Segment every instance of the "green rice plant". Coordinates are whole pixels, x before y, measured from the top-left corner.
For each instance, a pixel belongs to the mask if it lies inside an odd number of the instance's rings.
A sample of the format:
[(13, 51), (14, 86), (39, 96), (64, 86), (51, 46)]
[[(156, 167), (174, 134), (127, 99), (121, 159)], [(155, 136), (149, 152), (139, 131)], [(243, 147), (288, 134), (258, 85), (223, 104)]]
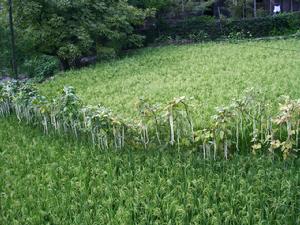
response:
[(24, 123), (20, 123), (15, 116), (0, 118), (0, 191), (0, 224), (64, 224), (68, 225), (91, 224), (231, 224), (235, 225), (246, 224), (283, 224), (292, 225), (300, 223), (299, 212), (300, 203), (299, 182), (299, 159), (289, 160), (274, 160), (267, 155), (240, 155), (227, 161), (219, 159), (224, 155), (218, 155), (217, 160), (202, 160), (202, 151), (184, 151), (176, 152), (173, 148), (154, 151), (144, 151), (136, 150), (127, 146), (121, 151), (103, 151), (72, 139), (68, 135), (60, 134), (43, 135), (40, 128)]
[(248, 87), (253, 87), (263, 93), (274, 111), (277, 107), (278, 97), (282, 95), (288, 95), (295, 99), (300, 98), (300, 89), (296, 86), (300, 81), (299, 73), (300, 69), (299, 56), (300, 40), (290, 39), (282, 40), (256, 41), (246, 41), (235, 44), (226, 42), (198, 44), (176, 46), (150, 47), (131, 52), (120, 59), (98, 64), (94, 67), (62, 73), (38, 85), (41, 94), (53, 99), (67, 85), (73, 86), (84, 103), (90, 105), (104, 105), (122, 117), (136, 117), (136, 110), (135, 103), (141, 95), (150, 100), (154, 105), (156, 102), (165, 103), (177, 96), (193, 96), (197, 102), (201, 103), (200, 111), (194, 121), (195, 126), (200, 125), (205, 128), (218, 106), (229, 106), (233, 98), (239, 98)]
[[(295, 52), (284, 51), (277, 55), (276, 47), (293, 49), (299, 42), (289, 40), (285, 41), (256, 42), (256, 46), (246, 42), (234, 45), (226, 43), (167, 47), (153, 50), (149, 47), (136, 55), (90, 69), (70, 72), (38, 86), (39, 92), (34, 85), (17, 82), (0, 83), (0, 223), (7, 224), (292, 224), (299, 224), (299, 164), (299, 117), (300, 113), (298, 83), (299, 61)], [(201, 107), (189, 98), (172, 98), (173, 96), (195, 96)], [(135, 96), (144, 96), (134, 108)], [(256, 87), (243, 93), (246, 86)], [(67, 87), (61, 88), (68, 83), (77, 88)], [(216, 105), (223, 105), (214, 111)], [(282, 94), (292, 96), (282, 98)]]

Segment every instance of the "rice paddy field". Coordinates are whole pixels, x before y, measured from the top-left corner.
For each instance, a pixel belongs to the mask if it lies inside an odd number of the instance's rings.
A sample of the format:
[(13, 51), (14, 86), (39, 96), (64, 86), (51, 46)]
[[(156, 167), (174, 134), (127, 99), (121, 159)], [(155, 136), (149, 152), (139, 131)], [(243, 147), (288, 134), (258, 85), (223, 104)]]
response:
[(271, 160), (267, 157), (249, 156), (242, 156), (229, 161), (207, 161), (200, 159), (199, 154), (188, 152), (179, 153), (170, 151), (116, 151), (102, 152), (88, 147), (75, 141), (67, 140), (63, 137), (41, 135), (40, 129), (34, 129), (30, 126), (19, 124), (14, 117), (0, 120), (0, 224), (118, 224), (279, 224), (299, 224), (300, 200), (300, 177), (299, 172), (300, 160), (285, 162)]
[[(53, 132), (46, 136), (40, 128), (19, 121), (13, 116), (0, 119), (0, 224), (173, 224), (300, 224), (300, 159), (273, 159), (266, 154), (248, 155), (239, 155), (229, 160), (203, 160), (198, 151), (172, 151), (172, 149), (140, 150), (133, 149), (100, 151), (86, 143)], [(240, 96), (246, 88), (253, 87), (261, 90), (272, 105), (282, 95), (289, 95), (293, 98), (300, 98), (300, 39), (232, 43), (224, 42), (142, 49), (134, 52), (118, 60), (99, 64), (94, 67), (65, 73), (45, 82), (38, 87), (42, 94), (55, 97), (65, 84), (73, 86), (84, 103), (93, 105), (102, 104), (111, 108), (114, 112), (130, 117), (135, 116), (135, 104), (139, 97), (143, 96), (155, 102), (165, 102), (177, 96), (194, 96), (201, 106), (202, 122), (207, 123), (216, 106), (226, 105), (235, 97)]]
[(132, 116), (135, 112), (135, 103), (142, 96), (154, 102), (165, 102), (180, 96), (194, 97), (201, 105), (201, 113), (206, 120), (213, 114), (216, 107), (228, 104), (233, 98), (242, 95), (245, 89), (251, 87), (261, 90), (269, 100), (277, 100), (280, 95), (289, 95), (293, 98), (300, 98), (300, 90), (297, 86), (300, 82), (300, 39), (289, 39), (286, 40), (242, 42), (238, 44), (225, 42), (163, 47), (159, 48), (149, 48), (143, 49), (119, 60), (108, 63), (103, 63), (91, 68), (65, 73), (55, 77), (55, 79), (44, 83), (40, 88), (44, 95), (54, 96), (66, 85), (72, 85), (81, 99), (87, 104), (95, 105), (100, 104), (110, 108), (116, 113), (127, 116)]

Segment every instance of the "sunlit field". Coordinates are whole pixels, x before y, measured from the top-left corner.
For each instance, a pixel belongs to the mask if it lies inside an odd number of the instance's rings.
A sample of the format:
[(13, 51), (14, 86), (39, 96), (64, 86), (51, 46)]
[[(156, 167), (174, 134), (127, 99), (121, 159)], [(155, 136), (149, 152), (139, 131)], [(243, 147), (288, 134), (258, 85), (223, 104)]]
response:
[(229, 161), (203, 161), (198, 153), (166, 151), (130, 151), (132, 150), (102, 152), (77, 142), (56, 135), (45, 136), (37, 129), (19, 123), (13, 118), (0, 119), (0, 224), (81, 224), (240, 224), (299, 224), (300, 192), (299, 160), (287, 162), (280, 161), (272, 161), (269, 157), (247, 156), (241, 156)]
[(57, 75), (55, 79), (44, 83), (40, 88), (43, 94), (54, 96), (65, 85), (70, 85), (75, 87), (78, 94), (84, 103), (93, 105), (102, 104), (117, 113), (123, 115), (133, 115), (135, 111), (135, 104), (140, 97), (148, 98), (153, 102), (165, 102), (180, 96), (194, 97), (201, 105), (201, 112), (207, 120), (214, 112), (215, 107), (228, 104), (232, 98), (241, 95), (246, 88), (253, 87), (261, 90), (269, 100), (275, 100), (282, 95), (289, 95), (293, 98), (300, 98), (300, 90), (298, 86), (300, 82), (300, 40), (290, 39), (286, 40), (243, 42), (238, 44), (225, 42), (187, 45), (183, 46), (170, 46), (158, 48), (147, 48), (133, 53), (128, 57), (108, 63), (103, 63), (91, 68), (78, 71), (73, 71)]
[[(300, 225), (300, 160), (294, 157), (299, 146), (300, 102), (287, 99), (283, 106), (288, 110), (278, 109), (280, 95), (289, 95), (293, 99), (300, 98), (300, 39), (289, 40), (226, 42), (148, 48), (137, 50), (117, 60), (101, 63), (86, 69), (58, 74), (53, 78), (37, 86), (40, 93), (48, 97), (47, 102), (27, 85), (11, 98), (4, 95), (9, 88), (3, 89), (0, 124), (0, 225), (13, 224), (90, 224), (237, 224)], [(152, 102), (166, 102), (180, 96), (194, 97), (191, 108), (196, 125), (186, 136), (195, 139), (195, 143), (183, 136), (179, 140), (181, 123), (177, 123), (174, 135), (173, 119), (163, 105), (161, 127), (162, 132), (155, 131), (158, 125), (149, 124), (151, 148), (147, 148), (147, 141), (140, 133), (139, 127), (123, 122), (129, 131), (127, 136), (117, 133), (116, 118), (101, 107), (85, 117), (89, 109), (86, 105), (104, 105), (125, 118), (138, 118), (137, 100), (142, 97)], [(237, 114), (238, 107), (218, 111), (216, 122), (208, 126), (216, 107), (230, 104), (233, 98), (244, 96), (244, 90), (251, 87), (261, 91), (256, 102)], [(112, 142), (103, 149), (93, 138), (100, 134)], [(262, 110), (266, 101), (276, 111), (277, 121), (271, 119), (272, 112)], [(190, 126), (188, 110), (181, 114), (180, 107), (176, 115), (187, 116), (181, 120)], [(108, 126), (93, 127), (86, 125), (89, 118), (90, 124), (109, 121)], [(113, 148), (122, 135), (126, 143), (119, 148)], [(65, 85), (74, 87), (81, 100), (77, 99), (71, 87), (61, 91)], [(172, 143), (172, 135), (177, 137), (178, 145)], [(218, 157), (212, 157), (211, 151), (215, 148)], [(200, 130), (199, 123), (210, 129)], [(165, 139), (156, 140), (156, 133)], [(229, 148), (229, 158), (225, 153)], [(186, 147), (180, 148), (180, 143)]]

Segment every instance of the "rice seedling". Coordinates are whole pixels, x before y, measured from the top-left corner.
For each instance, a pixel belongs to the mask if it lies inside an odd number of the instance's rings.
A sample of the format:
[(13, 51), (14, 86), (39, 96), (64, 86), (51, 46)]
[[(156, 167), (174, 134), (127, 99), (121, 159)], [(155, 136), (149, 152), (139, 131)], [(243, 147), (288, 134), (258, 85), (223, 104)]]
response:
[(20, 122), (13, 116), (4, 118), (0, 118), (0, 218), (1, 224), (110, 224), (286, 224), (290, 225), (299, 224), (300, 195), (299, 190), (299, 159), (286, 161), (280, 160), (273, 160), (267, 156), (241, 155), (228, 161), (222, 160), (203, 160), (199, 152), (185, 151), (176, 152), (172, 150), (138, 151), (128, 148), (121, 151), (101, 151), (69, 139), (68, 135), (56, 134), (49, 130), (49, 135), (42, 134), (40, 128)]

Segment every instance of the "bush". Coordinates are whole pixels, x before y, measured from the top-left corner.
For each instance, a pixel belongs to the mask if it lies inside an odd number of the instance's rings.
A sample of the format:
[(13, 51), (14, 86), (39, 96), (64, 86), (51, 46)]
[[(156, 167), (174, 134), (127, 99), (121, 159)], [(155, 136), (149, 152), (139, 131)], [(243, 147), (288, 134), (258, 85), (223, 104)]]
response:
[(300, 38), (300, 30), (298, 30), (294, 35), (295, 38)]
[(275, 16), (270, 16), (252, 19), (242, 20), (232, 20), (222, 21), (222, 28), (223, 28), (222, 32), (226, 35), (229, 33), (242, 31), (249, 32), (255, 37), (259, 37), (279, 35), (283, 35), (295, 33), (300, 27), (300, 12), (296, 13), (282, 14)]
[(134, 33), (134, 28), (143, 24), (145, 18), (153, 15), (153, 10), (142, 10), (129, 5), (127, 1), (111, 0), (113, 1), (100, 1), (99, 5), (92, 1), (68, 1), (29, 0), (25, 1), (16, 1), (14, 5), (15, 15), (15, 23), (16, 29), (23, 29), (23, 35), (31, 35), (34, 40), (30, 50), (40, 54), (46, 53), (59, 58), (62, 69), (66, 70), (71, 69), (78, 58), (95, 54), (95, 46), (99, 43), (107, 47), (111, 47), (109, 43), (118, 43), (117, 47), (121, 49), (131, 46), (141, 46), (142, 42), (142, 37)]
[(23, 65), (23, 71), (31, 78), (36, 78), (43, 79), (51, 76), (59, 70), (59, 62), (57, 58), (52, 56), (42, 55), (40, 56), (36, 56), (30, 59), (31, 60), (26, 60), (24, 64)]
[(145, 31), (144, 29), (143, 34), (148, 35), (146, 40), (150, 43), (162, 36), (169, 36), (173, 38), (177, 36), (184, 38), (194, 37), (192, 39), (196, 39), (204, 40), (200, 35), (200, 38), (194, 38), (195, 34), (206, 34), (204, 39), (213, 40), (234, 35), (235, 34), (239, 34), (243, 37), (249, 37), (249, 33), (253, 37), (262, 37), (278, 35), (287, 35), (295, 33), (300, 29), (300, 12), (296, 12), (294, 13), (285, 13), (274, 16), (269, 16), (251, 19), (238, 20), (224, 19), (220, 21), (216, 20), (214, 17), (204, 16), (199, 16), (189, 17), (184, 20), (176, 21), (168, 21), (163, 19), (157, 20), (155, 26), (150, 27)]
[(195, 33), (189, 35), (189, 39), (193, 40), (191, 41), (200, 42), (205, 41), (209, 39), (208, 37), (209, 37), (207, 33), (204, 31), (200, 30), (199, 32)]
[(107, 47), (99, 45), (97, 47), (97, 59), (100, 60), (108, 60), (116, 58), (117, 54), (116, 50), (115, 49), (111, 47)]
[(3, 72), (3, 75), (7, 75), (8, 74), (4, 74), (4, 70), (5, 71), (9, 68), (11, 63), (10, 60), (11, 56), (10, 55), (9, 47), (10, 45), (9, 40), (9, 36), (7, 31), (4, 27), (0, 25), (0, 50), (1, 48), (0, 55), (0, 76), (1, 76)]

